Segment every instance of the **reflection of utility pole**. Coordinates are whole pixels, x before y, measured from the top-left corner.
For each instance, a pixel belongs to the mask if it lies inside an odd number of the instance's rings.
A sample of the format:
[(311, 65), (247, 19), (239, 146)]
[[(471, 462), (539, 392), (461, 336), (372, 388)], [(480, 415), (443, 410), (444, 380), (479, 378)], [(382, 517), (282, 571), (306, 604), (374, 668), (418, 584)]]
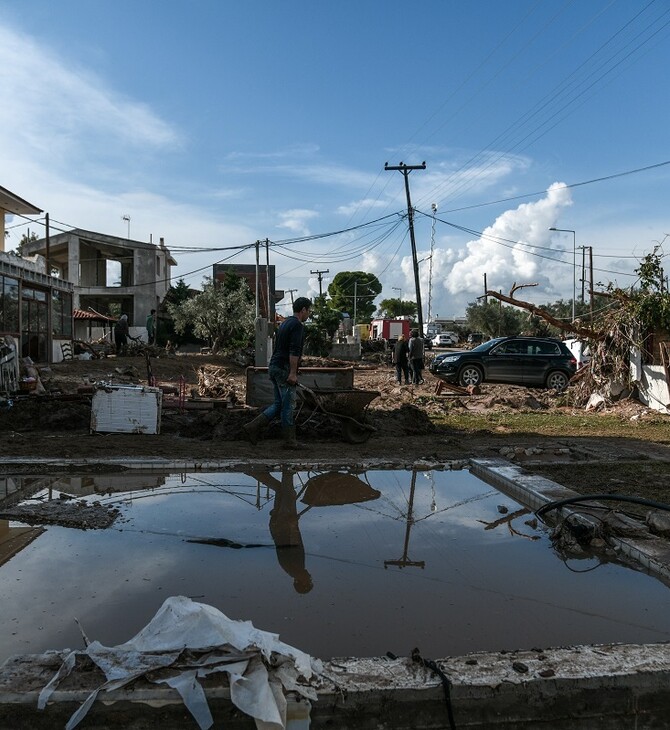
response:
[(409, 166), (401, 162), (398, 166), (389, 166), (387, 161), (384, 169), (387, 171), (399, 171), (403, 174), (407, 201), (408, 213), (408, 218), (412, 255), (415, 283), (419, 331), (421, 337), (424, 337), (423, 320), (418, 263), (417, 259), (416, 244), (414, 232), (413, 215), (408, 178), (409, 174), (412, 170), (422, 170), (426, 169), (425, 161), (420, 165)]
[(414, 523), (413, 514), (413, 503), (416, 484), (416, 471), (412, 472), (410, 495), (408, 503), (407, 521), (404, 544), (403, 555), (401, 559), (384, 561), (384, 567), (386, 568), (390, 565), (396, 566), (400, 568), (407, 567), (419, 567), (423, 569), (425, 566), (425, 561), (413, 561), (408, 558), (408, 550), (411, 527)]
[(322, 274), (327, 273), (329, 273), (329, 270), (321, 270), (323, 271), (315, 270), (317, 271), (311, 270), (310, 273), (313, 274), (317, 274), (318, 276), (319, 288), (319, 297), (322, 297)]

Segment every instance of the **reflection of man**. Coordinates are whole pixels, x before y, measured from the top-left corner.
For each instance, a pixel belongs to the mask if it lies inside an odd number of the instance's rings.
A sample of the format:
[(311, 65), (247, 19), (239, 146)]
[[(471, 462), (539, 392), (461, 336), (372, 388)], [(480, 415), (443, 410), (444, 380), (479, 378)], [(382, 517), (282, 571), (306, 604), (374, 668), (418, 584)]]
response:
[(274, 490), (275, 494), (273, 507), (270, 513), (269, 530), (276, 547), (277, 560), (282, 569), (293, 578), (293, 584), (296, 591), (303, 594), (311, 591), (313, 585), (311, 576), (305, 566), (305, 551), (299, 528), (299, 515), (297, 509), (298, 496), (293, 485), (293, 473), (287, 471), (282, 474), (281, 481), (264, 471), (246, 472), (268, 487)]

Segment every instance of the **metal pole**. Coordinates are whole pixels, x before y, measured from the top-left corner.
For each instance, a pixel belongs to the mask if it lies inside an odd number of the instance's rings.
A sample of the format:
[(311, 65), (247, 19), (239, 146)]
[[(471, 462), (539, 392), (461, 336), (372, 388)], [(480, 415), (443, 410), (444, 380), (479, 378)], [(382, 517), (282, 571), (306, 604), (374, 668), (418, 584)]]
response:
[(589, 298), (590, 304), (590, 324), (593, 325), (593, 285), (594, 287), (593, 278), (593, 250), (592, 246), (589, 246), (589, 258), (590, 280)]
[(576, 235), (575, 231), (572, 231), (573, 237), (573, 288), (572, 311), (572, 322), (574, 323), (576, 316), (575, 310), (576, 290)]
[(357, 317), (357, 280), (355, 280), (354, 283), (354, 294), (353, 321), (354, 326), (357, 322), (356, 323)]
[(432, 322), (432, 281), (433, 259), (435, 234), (435, 230), (437, 206), (436, 203), (432, 203), (431, 207), (433, 212), (433, 216), (431, 234), (430, 259), (429, 270), (429, 282), (428, 305), (428, 322)]
[(260, 242), (258, 239), (255, 244), (256, 254), (255, 277), (255, 316), (256, 320), (260, 317), (259, 301), (259, 296), (260, 292), (259, 288), (260, 254)]
[(421, 337), (424, 337), (423, 320), (418, 263), (417, 256), (413, 220), (413, 214), (408, 177), (411, 170), (426, 169), (425, 161), (420, 165), (413, 166), (407, 165), (401, 162), (398, 166), (390, 166), (386, 162), (385, 170), (390, 171), (394, 170), (399, 171), (403, 174), (407, 201), (408, 213), (408, 220), (414, 273), (419, 331)]
[(576, 288), (576, 232), (571, 229), (559, 229), (554, 227), (550, 227), (549, 230), (559, 232), (567, 232), (573, 234), (573, 286), (572, 309), (572, 322), (576, 321), (575, 320), (575, 310)]
[(265, 239), (266, 249), (266, 276), (267, 298), (267, 318), (269, 322), (271, 319), (271, 304), (270, 281), (269, 245), (269, 239), (267, 238)]

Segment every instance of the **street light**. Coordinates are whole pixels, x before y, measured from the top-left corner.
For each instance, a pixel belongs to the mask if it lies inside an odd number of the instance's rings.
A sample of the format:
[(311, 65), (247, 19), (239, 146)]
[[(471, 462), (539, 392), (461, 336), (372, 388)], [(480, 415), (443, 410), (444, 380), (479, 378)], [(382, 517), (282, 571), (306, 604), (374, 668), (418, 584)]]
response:
[(572, 233), (573, 239), (573, 286), (572, 309), (572, 322), (574, 323), (576, 317), (575, 314), (576, 285), (576, 231), (569, 229), (560, 229), (552, 227), (548, 230), (559, 232), (567, 232)]

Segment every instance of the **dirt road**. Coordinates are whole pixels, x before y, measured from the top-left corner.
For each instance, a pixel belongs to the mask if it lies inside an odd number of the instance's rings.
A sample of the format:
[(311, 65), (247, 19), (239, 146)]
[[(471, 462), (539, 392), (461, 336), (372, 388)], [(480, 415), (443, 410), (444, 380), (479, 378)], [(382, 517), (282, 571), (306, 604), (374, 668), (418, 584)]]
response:
[[(37, 458), (47, 463), (55, 459), (95, 460), (114, 458), (121, 462), (130, 457), (158, 457), (198, 461), (271, 459), (280, 462), (350, 464), (374, 461), (404, 465), (502, 455), (584, 492), (618, 491), (664, 499), (670, 488), (670, 418), (652, 415), (636, 401), (619, 407), (624, 436), (619, 428), (616, 436), (591, 435), (601, 415), (565, 408), (564, 401), (545, 391), (503, 386), (484, 386), (480, 395), (467, 397), (434, 396), (436, 381), (428, 374), (425, 386), (399, 387), (394, 382), (390, 367), (365, 365), (355, 371), (355, 387), (378, 390), (381, 395), (371, 406), (368, 419), (377, 430), (365, 444), (349, 444), (341, 440), (338, 427), (317, 431), (307, 428), (298, 435), (306, 447), (297, 453), (284, 450), (276, 428), (255, 448), (241, 437), (241, 427), (255, 412), (245, 408), (245, 370), (240, 366), (213, 356), (186, 355), (167, 358), (152, 358), (151, 367), (158, 384), (177, 387), (182, 376), (189, 390), (198, 388), (198, 370), (206, 365), (220, 367), (231, 396), (240, 407), (182, 412), (167, 406), (163, 413), (160, 435), (90, 434), (90, 406), (88, 396), (76, 394), (96, 382), (146, 382), (146, 363), (142, 357), (59, 363), (43, 374), (47, 395), (22, 397), (0, 412), (4, 456)], [(520, 429), (497, 425), (490, 414), (503, 412), (551, 415), (555, 412), (575, 425), (564, 434), (543, 435), (526, 426)], [(638, 422), (646, 417), (659, 424), (654, 442), (639, 436)], [(458, 427), (458, 410), (474, 414), (476, 426)]]

